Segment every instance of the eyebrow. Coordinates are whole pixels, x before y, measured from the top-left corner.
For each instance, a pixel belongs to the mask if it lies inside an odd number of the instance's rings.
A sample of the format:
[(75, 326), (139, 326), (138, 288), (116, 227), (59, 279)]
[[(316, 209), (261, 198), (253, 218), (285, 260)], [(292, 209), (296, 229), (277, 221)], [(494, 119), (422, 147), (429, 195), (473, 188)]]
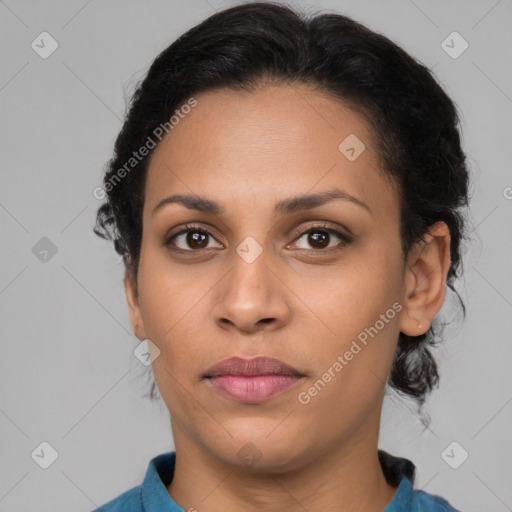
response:
[[(274, 207), (274, 214), (289, 214), (299, 211), (312, 209), (321, 206), (330, 201), (336, 199), (346, 200), (361, 207), (366, 210), (371, 214), (370, 208), (360, 200), (341, 190), (335, 188), (330, 190), (318, 193), (294, 196), (277, 202)], [(165, 206), (172, 203), (177, 203), (182, 205), (189, 209), (221, 216), (225, 212), (225, 208), (218, 203), (208, 198), (196, 195), (191, 195), (175, 194), (161, 200), (154, 208), (151, 215), (154, 215)]]

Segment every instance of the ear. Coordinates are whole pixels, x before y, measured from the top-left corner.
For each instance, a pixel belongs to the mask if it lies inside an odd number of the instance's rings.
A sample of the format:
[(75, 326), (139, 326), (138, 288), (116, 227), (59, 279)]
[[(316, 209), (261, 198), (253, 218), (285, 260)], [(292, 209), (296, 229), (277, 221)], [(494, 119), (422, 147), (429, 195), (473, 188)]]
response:
[(405, 284), (404, 295), (402, 299), (404, 310), (400, 320), (400, 331), (409, 336), (418, 336), (427, 332), (433, 319), (441, 308), (446, 294), (446, 279), (451, 264), (450, 249), (450, 232), (446, 223), (439, 221), (430, 227), (425, 237), (426, 241), (419, 241), (410, 252), (406, 266)]
[(131, 326), (137, 338), (142, 341), (147, 338), (142, 317), (138, 299), (137, 283), (131, 273), (126, 268), (124, 279), (124, 286), (126, 295)]

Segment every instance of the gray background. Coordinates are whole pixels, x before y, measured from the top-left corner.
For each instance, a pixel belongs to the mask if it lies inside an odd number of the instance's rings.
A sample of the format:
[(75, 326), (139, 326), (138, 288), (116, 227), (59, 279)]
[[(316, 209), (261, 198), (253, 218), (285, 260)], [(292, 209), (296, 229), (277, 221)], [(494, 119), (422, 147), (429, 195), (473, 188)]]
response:
[[(0, 421), (1, 445), (0, 511), (88, 511), (141, 482), (151, 457), (173, 448), (167, 408), (142, 396), (147, 389), (147, 370), (132, 354), (138, 342), (129, 326), (122, 281), (122, 265), (112, 246), (91, 233), (99, 201), (93, 197), (123, 118), (126, 97), (157, 54), (182, 32), (231, 2), (211, 0), (171, 1), (0, 1), (1, 75), (0, 79), (2, 182), (0, 197), (2, 264), (0, 268), (0, 301), (2, 317)], [(397, 399), (392, 392), (385, 402), (380, 446), (394, 454), (410, 458), (418, 467), (417, 487), (442, 495), (461, 511), (512, 511), (511, 379), (512, 247), (510, 233), (512, 198), (511, 152), (512, 77), (509, 58), (512, 45), (511, 1), (335, 0), (299, 3), (311, 9), (326, 8), (350, 15), (390, 37), (432, 69), (461, 110), (464, 147), (472, 170), (471, 234), (473, 241), (464, 258), (465, 277), (456, 285), (468, 306), (468, 318), (462, 323), (450, 291), (441, 313), (451, 324), (446, 333), (448, 340), (440, 350), (442, 384), (426, 405), (433, 422), (425, 429), (410, 402)], [(48, 469), (42, 469), (30, 456), (43, 440), (51, 444), (60, 455)], [(452, 470), (440, 454), (454, 441), (470, 454), (466, 462)], [(46, 30), (60, 45), (53, 54), (44, 60), (30, 46)], [(440, 44), (455, 30), (470, 44), (457, 59), (448, 55)], [(41, 238), (48, 237), (58, 250), (41, 261)], [(462, 457), (458, 446), (451, 459)]]

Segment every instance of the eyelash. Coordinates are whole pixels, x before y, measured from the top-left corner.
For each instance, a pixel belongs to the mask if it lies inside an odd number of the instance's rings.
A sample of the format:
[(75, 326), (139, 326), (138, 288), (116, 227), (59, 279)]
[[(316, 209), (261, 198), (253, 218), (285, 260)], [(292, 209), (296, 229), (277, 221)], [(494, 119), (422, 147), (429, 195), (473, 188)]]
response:
[[(304, 231), (294, 234), (294, 238), (292, 243), (296, 243), (303, 236), (316, 231), (325, 231), (336, 236), (342, 240), (337, 246), (321, 249), (294, 249), (311, 252), (328, 253), (339, 250), (343, 247), (353, 242), (352, 238), (337, 230), (330, 227), (327, 223), (312, 226)], [(173, 247), (172, 241), (179, 236), (191, 232), (198, 233), (215, 238), (209, 231), (197, 226), (187, 224), (184, 229), (181, 230), (169, 237), (164, 241), (164, 245), (169, 248), (169, 250), (180, 253), (197, 253), (201, 252), (201, 249), (181, 249)]]

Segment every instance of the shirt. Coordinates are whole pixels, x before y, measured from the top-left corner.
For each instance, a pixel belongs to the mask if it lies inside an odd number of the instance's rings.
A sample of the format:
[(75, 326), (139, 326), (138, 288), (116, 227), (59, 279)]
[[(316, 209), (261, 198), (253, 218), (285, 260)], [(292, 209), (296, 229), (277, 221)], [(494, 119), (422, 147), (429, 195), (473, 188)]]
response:
[[(161, 454), (151, 459), (142, 484), (130, 489), (98, 508), (91, 512), (185, 512), (170, 496), (167, 491), (167, 487), (172, 480), (174, 474), (175, 460), (175, 451)], [(382, 512), (460, 512), (455, 509), (443, 498), (413, 488), (415, 466), (410, 460), (393, 456), (379, 449), (378, 454), (380, 463), (388, 484), (399, 487), (391, 501)]]

